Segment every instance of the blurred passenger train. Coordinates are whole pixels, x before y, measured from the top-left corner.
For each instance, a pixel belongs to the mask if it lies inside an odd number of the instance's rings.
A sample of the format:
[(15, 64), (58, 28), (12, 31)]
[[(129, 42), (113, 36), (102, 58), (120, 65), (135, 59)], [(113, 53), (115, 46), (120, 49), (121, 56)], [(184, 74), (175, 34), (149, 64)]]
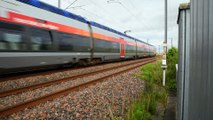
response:
[(60, 9), (37, 0), (0, 0), (0, 74), (10, 71), (15, 71), (18, 69), (31, 69), (36, 67), (57, 65), (72, 64), (76, 63), (87, 64), (112, 60), (116, 60), (132, 58), (155, 56), (155, 47), (151, 45), (105, 26), (92, 21), (88, 21), (82, 17)]

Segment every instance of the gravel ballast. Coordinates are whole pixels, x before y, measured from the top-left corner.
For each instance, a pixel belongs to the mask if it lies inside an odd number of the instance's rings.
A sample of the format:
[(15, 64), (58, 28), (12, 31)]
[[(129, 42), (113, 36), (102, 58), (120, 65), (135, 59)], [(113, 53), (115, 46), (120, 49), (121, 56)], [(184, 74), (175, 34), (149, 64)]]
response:
[(26, 109), (17, 113), (10, 115), (2, 119), (70, 119), (74, 120), (87, 119), (113, 119), (116, 117), (120, 117), (125, 120), (125, 113), (129, 104), (140, 94), (144, 87), (144, 82), (134, 76), (140, 69), (138, 68), (133, 70), (132, 70), (121, 75), (113, 77), (95, 85), (90, 86), (87, 88), (77, 91), (71, 93), (44, 104), (39, 105), (35, 107)]
[[(16, 80), (15, 80), (0, 82), (0, 92), (1, 92), (14, 89), (28, 86), (45, 82), (50, 81), (51, 81), (68, 77), (78, 75), (87, 73), (104, 69), (117, 66), (126, 64), (136, 62), (135, 60), (133, 61), (128, 61), (117, 63), (113, 63), (101, 65), (89, 67), (80, 69), (72, 70), (72, 69), (68, 71), (58, 72), (46, 75), (41, 75), (29, 77), (24, 78), (20, 78)], [(139, 61), (138, 59), (137, 61)]]
[[(102, 73), (100, 73), (95, 75), (82, 78), (76, 79), (77, 80), (72, 80), (67, 82), (63, 82), (60, 84), (55, 85), (51, 85), (51, 86), (38, 89), (26, 92), (19, 94), (14, 95), (0, 98), (0, 106), (1, 104), (0, 110), (6, 107), (15, 105), (20, 103), (25, 102), (32, 99), (38, 98), (45, 95), (58, 91), (71, 87), (87, 82), (91, 81), (95, 79), (103, 77), (114, 73), (120, 71), (124, 70), (133, 66), (128, 66), (126, 67), (120, 68), (112, 70)], [(136, 66), (135, 64), (134, 66)]]

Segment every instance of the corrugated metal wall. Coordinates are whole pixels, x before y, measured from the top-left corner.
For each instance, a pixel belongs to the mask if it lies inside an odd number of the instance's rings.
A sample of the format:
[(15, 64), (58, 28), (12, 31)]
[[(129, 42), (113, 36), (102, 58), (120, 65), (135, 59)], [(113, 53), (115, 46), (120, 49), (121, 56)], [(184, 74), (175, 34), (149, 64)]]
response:
[(178, 95), (177, 106), (177, 119), (180, 120), (188, 117), (188, 111), (185, 110), (188, 109), (188, 105), (189, 95), (188, 96), (189, 88), (188, 90), (189, 84), (189, 65), (190, 59), (189, 55), (190, 39), (190, 13), (189, 4), (181, 4), (179, 10), (178, 22), (179, 26), (179, 47), (179, 51), (178, 76), (177, 86), (178, 92), (177, 97)]
[(190, 61), (189, 68), (190, 66), (189, 79), (189, 106), (188, 113), (189, 120), (213, 120), (213, 0), (191, 0), (191, 24), (190, 57)]
[[(213, 120), (213, 0), (191, 0), (190, 11), (191, 11), (190, 22), (187, 22), (187, 10), (180, 11), (179, 18), (179, 56), (178, 87), (178, 112), (177, 116), (178, 120)], [(190, 31), (187, 31), (189, 24), (190, 26)]]

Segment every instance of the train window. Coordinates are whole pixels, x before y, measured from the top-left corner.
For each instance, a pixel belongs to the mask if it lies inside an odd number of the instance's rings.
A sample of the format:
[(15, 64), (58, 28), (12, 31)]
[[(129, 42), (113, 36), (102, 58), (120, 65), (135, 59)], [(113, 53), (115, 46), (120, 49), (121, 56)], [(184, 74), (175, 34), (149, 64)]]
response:
[(22, 35), (21, 34), (13, 33), (5, 33), (4, 32), (3, 37), (6, 42), (15, 43), (20, 43), (22, 40), (21, 36), (22, 38)]
[(59, 50), (64, 51), (79, 52), (86, 52), (90, 51), (90, 38), (78, 35), (70, 34), (63, 33), (59, 33)]
[(74, 46), (71, 41), (70, 39), (72, 39), (72, 36), (67, 34), (60, 34), (59, 41), (59, 49), (63, 51), (73, 51), (74, 47), (73, 49)]
[(134, 46), (130, 45), (127, 44), (126, 47), (126, 53), (135, 53), (136, 49)]
[(19, 25), (12, 24), (10, 23), (0, 22), (0, 29), (3, 29), (17, 31), (23, 31), (23, 27)]
[(111, 42), (112, 44), (112, 52), (114, 52), (119, 53), (120, 51), (120, 44), (115, 42)]
[(25, 50), (27, 45), (24, 43), (23, 38), (24, 35), (22, 31), (23, 29), (23, 27), (19, 25), (16, 25), (8, 23), (0, 22), (0, 50), (9, 51), (13, 50), (11, 51)]
[(120, 47), (119, 43), (108, 41), (97, 39), (95, 39), (94, 44), (95, 53), (96, 52), (106, 52), (119, 53)]
[(52, 49), (52, 42), (50, 32), (46, 30), (34, 28), (31, 28), (31, 38), (32, 50), (35, 51), (50, 50)]

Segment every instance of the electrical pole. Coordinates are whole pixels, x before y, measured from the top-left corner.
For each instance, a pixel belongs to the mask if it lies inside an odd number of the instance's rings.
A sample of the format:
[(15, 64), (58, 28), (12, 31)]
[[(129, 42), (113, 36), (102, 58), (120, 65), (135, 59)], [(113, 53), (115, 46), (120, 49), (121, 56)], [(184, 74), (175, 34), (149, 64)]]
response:
[(173, 46), (173, 38), (171, 38), (171, 49)]
[(159, 46), (159, 55), (160, 53), (160, 44)]
[(149, 39), (147, 39), (147, 43), (149, 43)]
[(165, 86), (166, 81), (165, 83), (166, 79), (166, 70), (167, 66), (166, 61), (167, 47), (167, 0), (165, 0), (165, 33), (164, 48), (164, 53), (162, 61), (162, 66), (161, 67), (163, 70), (163, 86)]
[(58, 8), (61, 8), (61, 0), (58, 0)]
[(167, 52), (167, 0), (165, 0), (165, 42), (164, 40), (165, 48), (165, 55)]

